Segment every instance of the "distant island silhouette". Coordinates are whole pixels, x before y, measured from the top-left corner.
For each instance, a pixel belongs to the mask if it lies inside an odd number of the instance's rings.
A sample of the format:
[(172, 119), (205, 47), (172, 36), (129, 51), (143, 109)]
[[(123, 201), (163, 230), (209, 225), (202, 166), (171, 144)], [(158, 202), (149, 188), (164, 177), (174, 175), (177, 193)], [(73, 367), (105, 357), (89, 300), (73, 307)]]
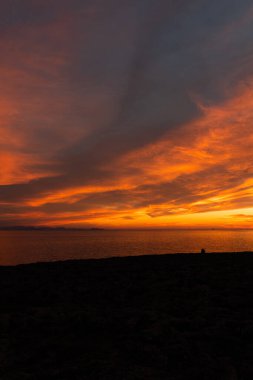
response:
[(106, 230), (103, 228), (99, 228), (95, 227), (89, 228), (83, 228), (59, 227), (39, 226), (0, 226), (0, 231), (95, 231)]

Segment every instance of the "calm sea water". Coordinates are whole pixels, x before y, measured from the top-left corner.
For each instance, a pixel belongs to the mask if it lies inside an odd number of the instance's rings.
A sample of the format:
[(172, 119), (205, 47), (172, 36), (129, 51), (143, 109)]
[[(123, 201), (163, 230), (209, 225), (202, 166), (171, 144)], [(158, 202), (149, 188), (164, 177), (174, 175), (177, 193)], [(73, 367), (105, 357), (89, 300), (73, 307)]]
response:
[(232, 230), (221, 231), (215, 230), (173, 231), (169, 230), (133, 231), (126, 230), (122, 231), (110, 231), (105, 231), (0, 231), (0, 265), (13, 265), (23, 263), (28, 263), (42, 261), (50, 261), (72, 259), (103, 258), (114, 256), (128, 256), (149, 254), (198, 253), (202, 247), (208, 252), (230, 252), (253, 251), (253, 230)]

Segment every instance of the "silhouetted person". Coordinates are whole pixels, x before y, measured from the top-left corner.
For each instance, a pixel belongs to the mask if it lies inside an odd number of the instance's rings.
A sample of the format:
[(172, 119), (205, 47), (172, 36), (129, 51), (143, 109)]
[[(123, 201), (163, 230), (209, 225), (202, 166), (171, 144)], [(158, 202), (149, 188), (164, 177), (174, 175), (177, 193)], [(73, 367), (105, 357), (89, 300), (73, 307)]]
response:
[(202, 248), (200, 253), (203, 254), (207, 253), (206, 252), (204, 248)]

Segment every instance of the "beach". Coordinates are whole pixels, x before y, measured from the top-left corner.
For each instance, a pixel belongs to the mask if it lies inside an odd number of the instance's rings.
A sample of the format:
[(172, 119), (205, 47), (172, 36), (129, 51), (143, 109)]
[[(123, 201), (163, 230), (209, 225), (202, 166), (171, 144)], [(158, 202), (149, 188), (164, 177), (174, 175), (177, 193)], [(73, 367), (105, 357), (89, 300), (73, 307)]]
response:
[(0, 376), (1, 380), (60, 379), (125, 380), (194, 379), (253, 379), (253, 254), (237, 253), (157, 255), (89, 260), (79, 260), (0, 267), (1, 333), (0, 356)]

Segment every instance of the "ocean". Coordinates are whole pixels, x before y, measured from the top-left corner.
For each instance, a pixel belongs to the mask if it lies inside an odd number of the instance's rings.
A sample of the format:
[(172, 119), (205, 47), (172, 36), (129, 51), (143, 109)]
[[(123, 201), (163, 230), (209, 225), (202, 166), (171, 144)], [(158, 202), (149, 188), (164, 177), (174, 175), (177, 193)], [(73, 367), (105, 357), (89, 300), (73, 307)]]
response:
[(45, 261), (50, 261), (74, 259), (79, 259), (102, 258), (116, 256), (126, 256), (159, 254), (192, 253), (199, 253), (203, 247), (207, 252), (230, 252), (253, 251), (253, 230), (110, 230), (72, 231), (0, 231), (0, 265), (13, 265)]

